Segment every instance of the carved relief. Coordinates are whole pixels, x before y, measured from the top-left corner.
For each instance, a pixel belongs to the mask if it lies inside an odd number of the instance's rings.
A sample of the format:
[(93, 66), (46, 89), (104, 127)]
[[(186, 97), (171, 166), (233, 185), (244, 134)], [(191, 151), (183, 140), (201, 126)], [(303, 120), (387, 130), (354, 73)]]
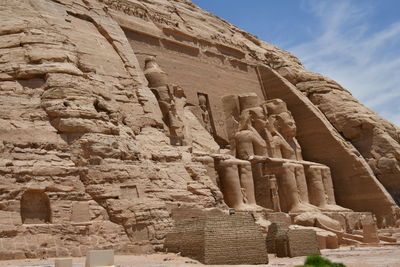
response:
[(153, 10), (149, 11), (147, 7), (130, 1), (122, 0), (99, 0), (99, 2), (106, 4), (109, 8), (125, 13), (125, 14), (137, 17), (147, 21), (151, 20), (151, 21), (171, 26), (176, 26), (178, 21), (173, 20), (170, 15)]
[(198, 93), (198, 98), (199, 104), (201, 111), (201, 115), (202, 123), (204, 127), (209, 133), (213, 135), (215, 131), (215, 126), (213, 126), (213, 122), (211, 114), (211, 110), (209, 104), (208, 96), (207, 95), (202, 93)]
[(121, 199), (133, 200), (138, 198), (140, 197), (139, 192), (137, 185), (125, 185), (120, 187), (121, 195)]
[(91, 218), (89, 210), (89, 203), (86, 201), (77, 201), (72, 204), (72, 208), (71, 221), (74, 222), (86, 222), (90, 221)]

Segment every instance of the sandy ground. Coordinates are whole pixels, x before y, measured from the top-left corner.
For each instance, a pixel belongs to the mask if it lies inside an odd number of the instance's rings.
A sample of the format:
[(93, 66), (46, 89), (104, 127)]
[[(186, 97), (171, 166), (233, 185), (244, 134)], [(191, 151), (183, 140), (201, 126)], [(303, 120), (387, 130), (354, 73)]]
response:
[[(322, 254), (326, 257), (335, 262), (340, 262), (345, 264), (349, 267), (400, 267), (400, 247), (361, 247), (355, 248), (348, 247), (335, 250), (323, 250)], [(205, 266), (200, 263), (191, 259), (172, 254), (158, 253), (160, 254), (142, 255), (115, 255), (115, 265), (123, 267), (133, 266), (148, 267), (162, 267)], [(10, 267), (14, 266), (25, 267), (54, 267), (54, 259), (44, 259), (40, 260), (30, 259), (28, 260), (0, 261), (0, 267)], [(268, 265), (258, 265), (261, 266), (273, 266), (288, 267), (302, 264), (305, 257), (287, 258), (276, 258), (272, 255), (269, 256), (270, 261)], [(85, 258), (73, 258), (73, 267), (83, 267)], [(242, 266), (251, 266), (249, 265), (239, 265)]]

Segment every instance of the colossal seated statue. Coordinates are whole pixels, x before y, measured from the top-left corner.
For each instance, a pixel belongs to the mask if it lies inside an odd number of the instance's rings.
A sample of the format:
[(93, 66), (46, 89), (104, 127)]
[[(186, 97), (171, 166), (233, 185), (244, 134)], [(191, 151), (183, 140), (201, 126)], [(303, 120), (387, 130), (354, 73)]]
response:
[(323, 211), (350, 211), (337, 205), (335, 200), (332, 179), (329, 167), (315, 162), (304, 161), (302, 156), (301, 147), (296, 138), (296, 125), (294, 120), (284, 101), (277, 99), (266, 101), (266, 108), (269, 115), (269, 119), (272, 126), (274, 138), (275, 153), (274, 157), (279, 157), (291, 160), (296, 166), (298, 174), (296, 178), (298, 185), (301, 201), (304, 203), (310, 203)]
[[(240, 160), (250, 160), (252, 164), (252, 173), (254, 180), (256, 202), (266, 208), (281, 209), (286, 212), (297, 213), (311, 211), (348, 211), (335, 204), (332, 181), (328, 167), (321, 164), (302, 160), (301, 148), (296, 139), (296, 126), (294, 120), (283, 101), (279, 99), (270, 100), (261, 104), (257, 95), (253, 94), (246, 95), (232, 96), (223, 97), (223, 101), (227, 119), (227, 129), (231, 144), (234, 144), (232, 151)], [(276, 203), (278, 190), (274, 191), (274, 183), (279, 185), (279, 208)]]
[(240, 211), (246, 211), (263, 209), (256, 204), (253, 176), (251, 163), (248, 161), (254, 154), (255, 148), (260, 146), (265, 147), (265, 143), (261, 137), (254, 129), (251, 125), (249, 114), (243, 114), (240, 116), (239, 127), (234, 137), (234, 149), (236, 158), (229, 158), (221, 160), (218, 165), (222, 191), (224, 196), (225, 201), (229, 207), (234, 208)]

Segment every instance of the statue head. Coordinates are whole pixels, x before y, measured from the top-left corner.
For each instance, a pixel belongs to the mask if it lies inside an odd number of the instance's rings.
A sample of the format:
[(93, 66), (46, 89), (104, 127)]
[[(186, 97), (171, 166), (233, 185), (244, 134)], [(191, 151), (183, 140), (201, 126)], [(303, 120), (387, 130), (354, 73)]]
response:
[(271, 121), (275, 127), (278, 132), (287, 137), (292, 138), (296, 136), (297, 129), (296, 124), (292, 115), (287, 108), (286, 104), (283, 100), (279, 99), (274, 99), (267, 101), (266, 105)]
[(293, 138), (296, 137), (297, 129), (295, 122), (290, 112), (283, 112), (283, 113), (276, 115), (276, 126), (278, 130), (278, 131), (282, 133), (282, 135)]
[(254, 108), (259, 106), (260, 100), (258, 96), (254, 93), (250, 93), (246, 94), (242, 94), (238, 95), (239, 105), (240, 110), (243, 111), (249, 109)]
[(204, 111), (208, 110), (207, 109), (207, 99), (205, 95), (201, 94), (198, 95), (199, 104), (200, 108)]
[(244, 111), (248, 113), (250, 117), (251, 121), (255, 128), (265, 128), (267, 125), (267, 118), (265, 113), (262, 107), (258, 106), (259, 107), (250, 108)]
[(159, 67), (156, 61), (156, 57), (154, 56), (149, 56), (145, 58), (145, 69), (147, 69), (151, 67)]
[(156, 61), (154, 56), (149, 56), (151, 57), (146, 57), (145, 61), (145, 65), (144, 72), (145, 76), (148, 81), (149, 85), (147, 85), (151, 88), (155, 88), (163, 86), (164, 88), (168, 83), (167, 74), (162, 70)]
[(245, 114), (250, 117), (250, 124), (254, 126), (256, 129), (260, 129), (265, 128), (267, 123), (266, 120), (267, 120), (265, 111), (263, 109), (260, 105), (260, 99), (257, 94), (253, 93), (248, 93), (250, 94), (242, 94), (238, 95), (239, 104), (240, 108), (241, 114)]
[(239, 118), (239, 131), (245, 130), (249, 130), (251, 127), (251, 120), (250, 113), (246, 111), (242, 112)]
[(177, 85), (172, 85), (173, 89), (173, 94), (175, 97), (182, 98), (186, 98), (186, 96), (184, 90), (181, 86)]

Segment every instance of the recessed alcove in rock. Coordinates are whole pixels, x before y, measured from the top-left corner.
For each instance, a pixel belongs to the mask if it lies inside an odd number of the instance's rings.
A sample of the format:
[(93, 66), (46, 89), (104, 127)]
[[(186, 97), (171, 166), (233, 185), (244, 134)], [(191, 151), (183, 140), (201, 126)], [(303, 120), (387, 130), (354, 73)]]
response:
[(20, 202), (21, 208), (21, 216), (23, 224), (36, 224), (51, 223), (51, 214), (50, 201), (47, 195), (42, 191), (32, 190), (28, 190), (23, 194)]

